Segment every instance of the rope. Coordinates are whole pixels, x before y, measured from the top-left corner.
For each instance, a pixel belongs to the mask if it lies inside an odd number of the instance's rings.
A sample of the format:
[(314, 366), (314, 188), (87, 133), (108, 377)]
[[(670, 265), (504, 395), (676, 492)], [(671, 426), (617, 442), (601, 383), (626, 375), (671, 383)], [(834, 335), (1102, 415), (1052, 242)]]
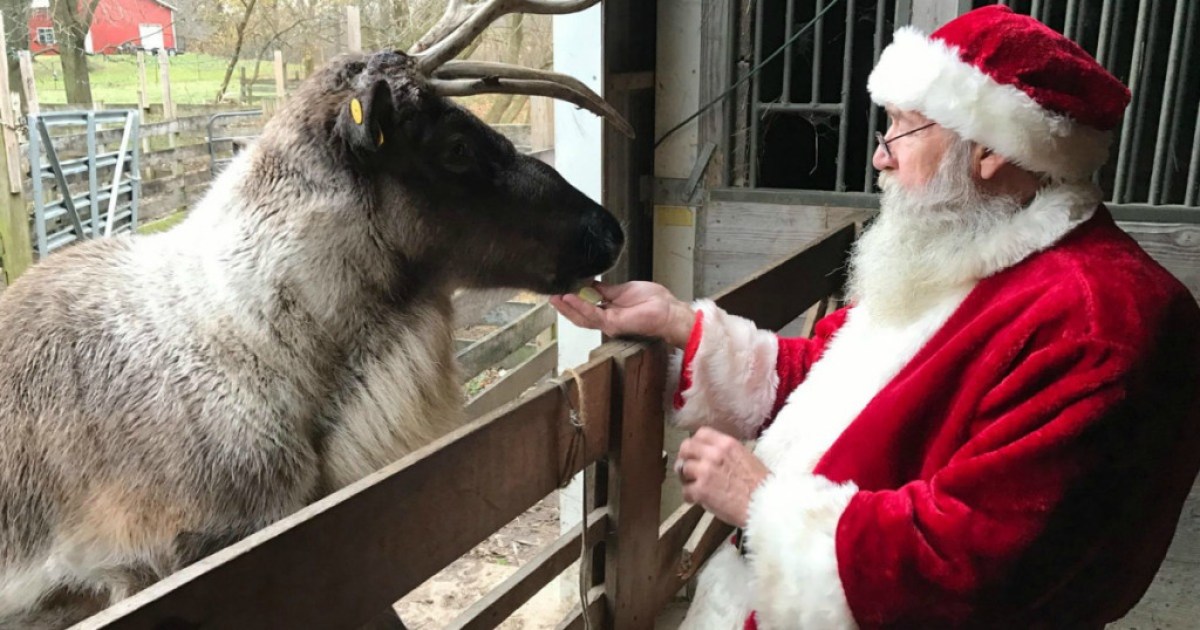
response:
[[(575, 430), (571, 439), (564, 465), (559, 477), (559, 489), (565, 488), (571, 481), (571, 465), (581, 449), (586, 458), (587, 451), (585, 426), (587, 422), (582, 413), (587, 409), (582, 378), (574, 368), (566, 368), (575, 384), (579, 400), (579, 409), (572, 404), (565, 380), (560, 380), (556, 383), (562, 392), (569, 410), (568, 421)], [(591, 621), (587, 611), (588, 605), (587, 596), (589, 577), (585, 571), (586, 560), (589, 549), (587, 537), (588, 528), (589, 504), (588, 490), (590, 466), (585, 466), (583, 470), (581, 508), (582, 513), (581, 524), (581, 542), (578, 587), (579, 601), (585, 630), (591, 630)]]

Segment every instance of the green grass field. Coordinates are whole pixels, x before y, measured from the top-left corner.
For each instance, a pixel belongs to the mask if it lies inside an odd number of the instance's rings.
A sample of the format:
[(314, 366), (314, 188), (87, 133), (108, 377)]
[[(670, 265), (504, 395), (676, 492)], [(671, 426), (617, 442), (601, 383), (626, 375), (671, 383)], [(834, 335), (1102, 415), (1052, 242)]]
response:
[[(171, 93), (175, 103), (195, 105), (213, 103), (227, 64), (228, 59), (204, 54), (188, 53), (170, 58)], [(93, 101), (106, 104), (132, 104), (138, 102), (138, 76), (136, 54), (88, 57)], [(46, 55), (35, 58), (35, 73), (39, 103), (62, 104), (66, 102), (60, 62), (57, 56)], [(150, 104), (162, 103), (159, 63), (156, 57), (146, 55), (146, 73)], [(479, 116), (488, 111), (495, 95), (479, 95), (460, 99), (462, 103)], [(236, 68), (225, 95), (228, 101), (239, 97), (239, 72)], [(259, 81), (274, 80), (273, 62), (262, 61), (259, 70)], [(253, 77), (255, 60), (240, 60), (238, 66), (246, 68), (247, 76)], [(300, 66), (292, 65), (286, 69), (289, 76), (294, 76)], [(261, 94), (265, 90), (273, 93), (273, 87), (260, 87), (255, 89)]]
[[(227, 63), (228, 59), (202, 54), (188, 53), (169, 58), (172, 99), (178, 104), (201, 104), (213, 102)], [(90, 77), (93, 99), (103, 103), (136, 103), (139, 81), (135, 54), (102, 56), (98, 55), (89, 57)], [(39, 101), (47, 103), (66, 103), (60, 62), (57, 56), (38, 56), (35, 61), (35, 73)], [(147, 89), (150, 103), (162, 103), (158, 58), (147, 55), (146, 64)], [(237, 98), (239, 89), (238, 72), (235, 68), (227, 93), (228, 97)], [(273, 63), (264, 60), (260, 69), (260, 79), (273, 79)], [(246, 67), (247, 73), (253, 75), (254, 60), (242, 60), (238, 65)], [(289, 75), (295, 71), (289, 68)]]

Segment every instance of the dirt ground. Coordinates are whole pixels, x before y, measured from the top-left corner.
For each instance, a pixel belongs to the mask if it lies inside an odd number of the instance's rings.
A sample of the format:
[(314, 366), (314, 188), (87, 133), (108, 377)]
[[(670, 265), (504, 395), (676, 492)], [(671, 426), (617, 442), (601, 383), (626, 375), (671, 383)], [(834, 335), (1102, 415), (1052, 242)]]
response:
[[(559, 536), (558, 494), (553, 493), (408, 595), (396, 607), (401, 618), (411, 630), (440, 628), (446, 626), (473, 603), (513, 573)], [(508, 630), (520, 629), (539, 630), (555, 628), (575, 602), (567, 592), (567, 585), (554, 580), (499, 627)]]

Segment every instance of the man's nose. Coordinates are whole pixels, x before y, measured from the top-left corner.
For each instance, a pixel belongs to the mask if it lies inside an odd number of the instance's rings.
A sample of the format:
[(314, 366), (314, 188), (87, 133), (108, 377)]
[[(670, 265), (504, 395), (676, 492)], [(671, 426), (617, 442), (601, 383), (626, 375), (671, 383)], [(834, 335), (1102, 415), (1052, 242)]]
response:
[(888, 154), (885, 150), (882, 144), (878, 144), (873, 155), (872, 163), (874, 168), (880, 172), (893, 169), (897, 166), (895, 159)]

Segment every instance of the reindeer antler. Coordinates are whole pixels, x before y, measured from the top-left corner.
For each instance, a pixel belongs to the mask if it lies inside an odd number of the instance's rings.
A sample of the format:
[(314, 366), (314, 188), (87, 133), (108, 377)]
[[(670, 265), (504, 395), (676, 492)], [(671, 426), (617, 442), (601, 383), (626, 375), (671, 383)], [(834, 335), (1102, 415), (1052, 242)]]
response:
[(565, 14), (585, 10), (601, 0), (487, 0), (474, 4), (467, 4), (462, 0), (449, 0), (446, 11), (436, 24), (414, 44), (409, 53), (417, 58), (417, 67), (428, 78), (433, 89), (444, 96), (462, 96), (489, 93), (547, 96), (569, 102), (607, 119), (623, 133), (632, 138), (635, 134), (631, 125), (598, 95), (582, 82), (564, 74), (525, 68), (508, 64), (484, 62), (451, 61), (493, 22), (503, 15), (514, 13), (545, 14)]

